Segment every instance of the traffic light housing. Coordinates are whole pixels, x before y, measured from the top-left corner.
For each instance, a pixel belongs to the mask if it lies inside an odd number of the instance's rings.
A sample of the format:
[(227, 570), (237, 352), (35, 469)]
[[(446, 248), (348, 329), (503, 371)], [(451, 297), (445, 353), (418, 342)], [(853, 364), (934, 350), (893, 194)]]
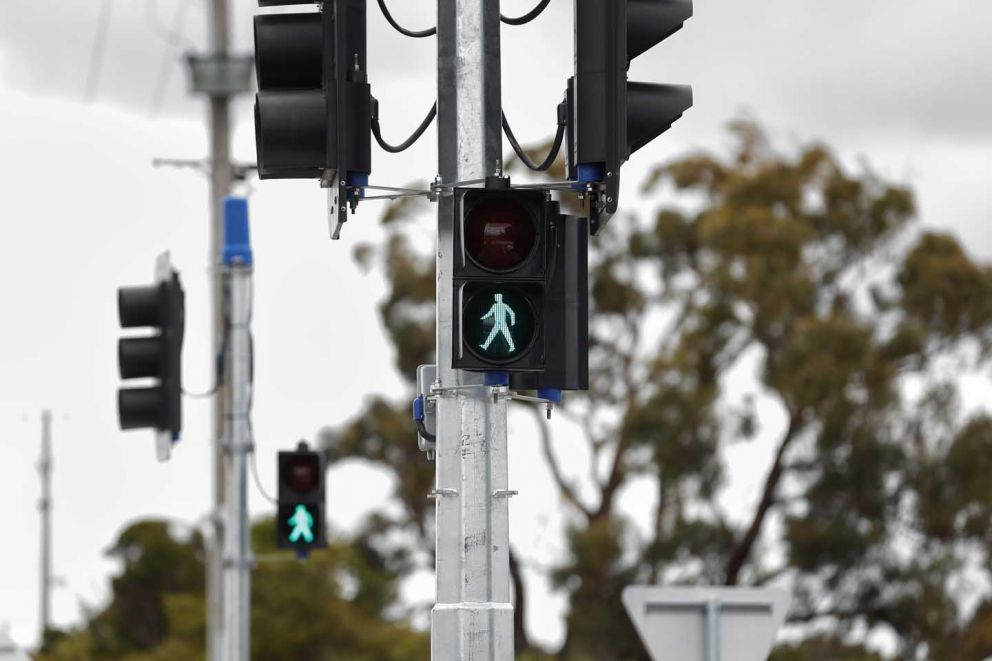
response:
[(473, 371), (508, 373), (515, 387), (579, 390), (588, 386), (588, 292), (587, 277), (588, 221), (561, 214), (557, 203), (550, 200), (546, 190), (510, 189), (508, 180), (495, 180), (488, 188), (456, 189), (454, 210), (453, 303), (453, 367)]
[(606, 221), (617, 209), (619, 197), (619, 170), (631, 154), (666, 131), (692, 104), (692, 87), (627, 81), (629, 62), (677, 31), (692, 14), (692, 0), (575, 0), (575, 76), (569, 80), (567, 98), (569, 111), (568, 156), (569, 178), (582, 183), (597, 182), (603, 186), (599, 196), (600, 214), (593, 213), (593, 234), (600, 229), (599, 215)]
[(545, 330), (545, 365), (542, 371), (510, 374), (510, 386), (517, 390), (587, 390), (589, 345), (588, 322), (588, 260), (589, 220), (584, 217), (557, 215), (551, 218), (551, 253), (542, 323)]
[(454, 320), (453, 367), (481, 371), (540, 371), (545, 365), (542, 317), (546, 297), (549, 242), (549, 217), (555, 213), (555, 206), (542, 191), (502, 188), (456, 189), (454, 236)]
[(141, 336), (120, 338), (118, 344), (118, 360), (120, 377), (124, 380), (137, 379), (153, 379), (157, 382), (151, 386), (122, 388), (118, 390), (117, 404), (120, 427), (124, 430), (151, 428), (157, 430), (170, 444), (178, 439), (182, 425), (182, 395), (181, 356), (184, 331), (184, 292), (177, 272), (169, 266), (167, 253), (158, 259), (158, 283), (148, 286), (118, 288), (118, 309), (121, 328), (150, 327), (155, 332)]
[(301, 443), (296, 450), (278, 452), (278, 498), (276, 534), (277, 548), (305, 550), (326, 547), (325, 514), (325, 490), (324, 486), (325, 464), (324, 454), (308, 449), (305, 443)]
[[(258, 87), (255, 106), (255, 124), (258, 172), (261, 179), (319, 178), (325, 186), (361, 186), (366, 184), (371, 168), (371, 99), (366, 70), (366, 0), (323, 0), (320, 11), (285, 14), (262, 14), (254, 18), (255, 56)], [(312, 4), (298, 0), (258, 0), (261, 7)]]

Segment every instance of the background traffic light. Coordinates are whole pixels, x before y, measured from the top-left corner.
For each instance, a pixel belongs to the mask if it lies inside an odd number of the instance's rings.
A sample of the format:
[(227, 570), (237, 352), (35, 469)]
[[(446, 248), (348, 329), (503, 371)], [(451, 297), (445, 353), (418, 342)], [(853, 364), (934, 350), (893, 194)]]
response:
[[(319, 11), (255, 16), (254, 24), (255, 54), (258, 85), (255, 107), (255, 122), (258, 171), (261, 179), (320, 178), (327, 185), (340, 183), (359, 187), (366, 184), (370, 172), (371, 100), (366, 70), (366, 0), (324, 0)], [(296, 5), (313, 5), (299, 0), (259, 0), (259, 6)]]
[(325, 461), (322, 453), (309, 450), (305, 443), (300, 443), (295, 451), (279, 451), (278, 456), (277, 548), (291, 548), (301, 550), (326, 547), (324, 511), (325, 492), (324, 487)]
[[(568, 154), (569, 178), (580, 182), (602, 182), (604, 190), (599, 201), (606, 219), (617, 210), (619, 196), (619, 169), (631, 154), (667, 130), (692, 104), (692, 87), (627, 81), (627, 71), (631, 60), (677, 31), (692, 14), (692, 0), (575, 0), (575, 76), (569, 80), (567, 96), (569, 111)], [(600, 229), (594, 217), (593, 234)]]
[(157, 380), (153, 386), (124, 388), (118, 390), (118, 416), (121, 429), (153, 428), (168, 436), (170, 442), (178, 439), (182, 424), (181, 401), (181, 355), (184, 332), (184, 293), (177, 273), (168, 264), (168, 255), (159, 257), (157, 284), (140, 287), (123, 287), (118, 289), (118, 308), (121, 328), (149, 327), (155, 331), (150, 335), (120, 338), (118, 345), (118, 358), (120, 377), (125, 380), (148, 378)]

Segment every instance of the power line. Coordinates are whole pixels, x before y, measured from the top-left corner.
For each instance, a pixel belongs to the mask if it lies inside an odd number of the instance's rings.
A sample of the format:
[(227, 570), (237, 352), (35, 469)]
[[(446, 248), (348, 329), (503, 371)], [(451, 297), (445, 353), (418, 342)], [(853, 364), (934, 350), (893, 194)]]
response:
[(149, 23), (149, 27), (161, 37), (165, 43), (164, 51), (152, 97), (150, 108), (150, 116), (154, 117), (158, 115), (164, 102), (165, 93), (173, 69), (171, 59), (176, 49), (184, 43), (189, 44), (189, 40), (184, 40), (181, 30), (190, 4), (189, 0), (181, 0), (175, 11), (171, 28), (165, 29), (158, 21), (157, 14), (154, 10), (155, 0), (146, 0), (146, 19)]
[(91, 103), (95, 97), (96, 92), (103, 61), (105, 48), (111, 15), (113, 0), (104, 0), (101, 9), (96, 32), (91, 50), (89, 66), (84, 95), (84, 99), (87, 103)]

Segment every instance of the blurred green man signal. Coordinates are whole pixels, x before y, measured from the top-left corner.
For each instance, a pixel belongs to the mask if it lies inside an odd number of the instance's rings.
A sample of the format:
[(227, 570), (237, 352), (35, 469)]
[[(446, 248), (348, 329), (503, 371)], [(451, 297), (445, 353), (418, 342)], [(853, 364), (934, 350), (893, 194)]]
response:
[(278, 548), (291, 548), (303, 551), (326, 546), (324, 523), (324, 481), (325, 467), (323, 454), (308, 449), (306, 444), (301, 442), (296, 450), (278, 452), (278, 500), (276, 534)]
[(312, 543), (314, 539), (313, 529), (314, 519), (305, 505), (300, 504), (296, 506), (293, 516), (287, 521), (292, 527), (288, 540), (292, 543), (296, 543), (301, 539), (307, 543)]

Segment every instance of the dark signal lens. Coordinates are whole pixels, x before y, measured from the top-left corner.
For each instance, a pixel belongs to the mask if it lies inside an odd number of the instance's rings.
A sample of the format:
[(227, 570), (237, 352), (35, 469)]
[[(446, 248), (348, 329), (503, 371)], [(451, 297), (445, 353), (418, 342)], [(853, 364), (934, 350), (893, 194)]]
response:
[(469, 212), (465, 222), (465, 239), (467, 251), (472, 260), (482, 267), (494, 271), (505, 271), (516, 267), (525, 261), (534, 249), (536, 236), (534, 221), (524, 207), (517, 203), (506, 200), (492, 200), (478, 205)]
[(289, 467), (288, 476), (288, 484), (289, 488), (298, 493), (306, 493), (314, 490), (317, 485), (319, 469), (315, 458), (310, 457), (294, 459)]

